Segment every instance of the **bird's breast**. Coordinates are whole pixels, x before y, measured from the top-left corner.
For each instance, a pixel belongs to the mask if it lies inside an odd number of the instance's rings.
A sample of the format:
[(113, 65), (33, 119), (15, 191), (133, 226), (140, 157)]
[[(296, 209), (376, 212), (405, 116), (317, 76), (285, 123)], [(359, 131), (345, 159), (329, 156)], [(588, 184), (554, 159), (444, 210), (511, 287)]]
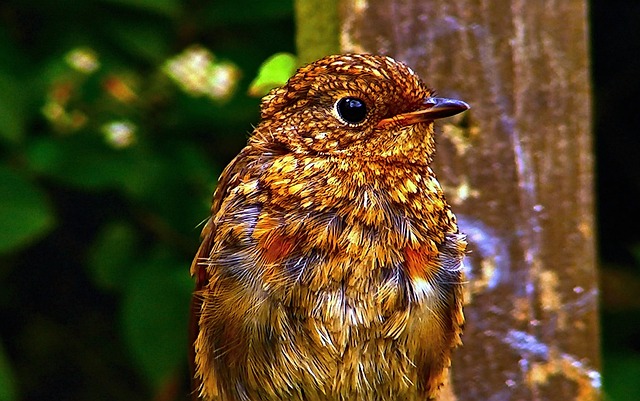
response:
[(304, 162), (292, 157), (284, 157), (264, 167), (262, 175), (240, 177), (238, 185), (231, 190), (214, 219), (216, 237), (209, 262), (213, 278), (203, 308), (211, 316), (212, 326), (234, 340), (212, 346), (221, 350), (216, 360), (225, 366), (249, 366), (249, 372), (272, 372), (272, 376), (251, 379), (282, 383), (272, 389), (275, 395), (281, 388), (301, 386), (329, 394), (359, 394), (367, 399), (367, 388), (399, 395), (414, 388), (429, 360), (441, 360), (458, 330), (451, 317), (461, 308), (459, 293), (461, 278), (460, 263), (464, 249), (464, 239), (460, 235), (437, 182), (428, 168), (407, 169), (403, 174), (386, 174), (383, 166), (370, 166), (357, 171), (323, 160)]
[(324, 330), (315, 327), (313, 331), (319, 333), (327, 331), (332, 335), (319, 335), (318, 339), (333, 338), (328, 342), (343, 350), (348, 341), (356, 341), (360, 327), (383, 337), (397, 337), (406, 323), (407, 311), (426, 301), (436, 311), (448, 292), (441, 287), (441, 283), (455, 282), (454, 278), (459, 272), (451, 272), (443, 268), (445, 255), (440, 252), (451, 242), (457, 243), (455, 220), (446, 203), (439, 185), (428, 166), (406, 164), (406, 168), (391, 167), (381, 163), (367, 163), (356, 165), (335, 159), (284, 155), (263, 166), (261, 175), (243, 177), (223, 204), (219, 214), (217, 248), (214, 253), (223, 271), (239, 280), (248, 297), (264, 304), (267, 309), (275, 302), (297, 315), (313, 318), (322, 323)]

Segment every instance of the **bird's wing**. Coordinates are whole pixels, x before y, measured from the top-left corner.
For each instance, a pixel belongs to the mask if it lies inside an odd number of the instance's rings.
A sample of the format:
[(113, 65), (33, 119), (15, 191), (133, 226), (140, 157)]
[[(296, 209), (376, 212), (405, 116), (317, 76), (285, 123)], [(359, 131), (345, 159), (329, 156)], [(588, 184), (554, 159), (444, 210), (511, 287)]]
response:
[(211, 278), (206, 266), (203, 262), (210, 258), (216, 231), (214, 217), (218, 212), (223, 201), (227, 196), (230, 190), (238, 184), (242, 171), (246, 168), (248, 148), (244, 148), (223, 171), (219, 178), (213, 197), (211, 209), (211, 216), (206, 223), (201, 234), (202, 242), (192, 262), (190, 270), (191, 274), (195, 279), (195, 289), (191, 301), (189, 331), (189, 360), (191, 376), (191, 384), (192, 400), (200, 401), (199, 392), (201, 384), (196, 376), (195, 355), (195, 344), (199, 331), (199, 320), (203, 301), (202, 292)]

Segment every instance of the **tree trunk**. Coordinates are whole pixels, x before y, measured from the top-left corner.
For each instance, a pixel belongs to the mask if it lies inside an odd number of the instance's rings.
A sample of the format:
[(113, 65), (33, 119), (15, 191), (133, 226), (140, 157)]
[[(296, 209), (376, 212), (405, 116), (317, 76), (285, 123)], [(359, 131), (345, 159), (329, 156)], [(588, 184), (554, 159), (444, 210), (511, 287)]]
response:
[(458, 98), (473, 106), (464, 116), (441, 123), (438, 152), (434, 166), (462, 229), (470, 237), (470, 252), (466, 262), (468, 283), (464, 345), (455, 352), (450, 386), (441, 398), (449, 400), (596, 400), (600, 398), (599, 351), (593, 205), (593, 168), (586, 4), (585, 0), (547, 1), (510, 0), (497, 2), (465, 0), (451, 1), (349, 0), (340, 6), (342, 51), (382, 53), (407, 63), (442, 96)]

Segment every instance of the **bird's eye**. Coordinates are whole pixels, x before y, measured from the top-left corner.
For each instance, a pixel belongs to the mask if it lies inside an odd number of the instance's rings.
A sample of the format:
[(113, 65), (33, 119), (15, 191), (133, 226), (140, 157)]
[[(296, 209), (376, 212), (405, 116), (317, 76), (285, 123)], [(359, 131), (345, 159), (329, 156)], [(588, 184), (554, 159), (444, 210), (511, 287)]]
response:
[(342, 98), (336, 102), (336, 110), (339, 116), (345, 123), (350, 124), (358, 124), (364, 121), (366, 117), (367, 113), (367, 109), (366, 105), (364, 101), (360, 99), (351, 97)]

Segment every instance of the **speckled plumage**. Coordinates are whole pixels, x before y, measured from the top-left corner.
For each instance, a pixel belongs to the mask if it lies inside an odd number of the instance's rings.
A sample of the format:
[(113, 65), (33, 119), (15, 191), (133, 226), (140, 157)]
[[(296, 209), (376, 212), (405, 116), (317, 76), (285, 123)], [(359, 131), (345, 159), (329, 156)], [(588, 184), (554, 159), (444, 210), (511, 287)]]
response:
[[(191, 269), (197, 283), (194, 298), (194, 396), (205, 401), (255, 401), (422, 400), (435, 398), (449, 366), (451, 349), (459, 343), (463, 320), (461, 263), (466, 245), (430, 165), (434, 150), (433, 119), (455, 114), (467, 108), (462, 102), (434, 103), (431, 92), (408, 67), (387, 57), (368, 55), (332, 55), (302, 68), (282, 87), (274, 90), (262, 100), (262, 119), (245, 147), (223, 172), (213, 199), (212, 216), (203, 230), (203, 241)], [(360, 98), (367, 106), (366, 119), (353, 125), (342, 118), (335, 104), (344, 97)]]

